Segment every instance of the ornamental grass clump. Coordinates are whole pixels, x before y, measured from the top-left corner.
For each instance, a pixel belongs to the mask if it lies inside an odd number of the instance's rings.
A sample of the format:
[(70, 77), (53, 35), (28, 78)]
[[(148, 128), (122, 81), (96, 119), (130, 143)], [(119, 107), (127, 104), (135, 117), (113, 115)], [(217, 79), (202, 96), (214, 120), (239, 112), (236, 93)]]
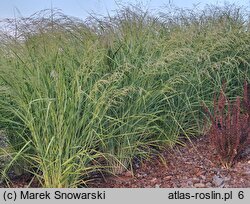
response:
[(7, 176), (13, 166), (30, 173), (37, 179), (42, 187), (77, 187), (85, 185), (92, 174), (100, 171), (115, 174), (134, 169), (134, 160), (141, 161), (148, 159), (164, 146), (173, 146), (177, 143), (182, 143), (184, 138), (201, 135), (203, 131), (203, 111), (200, 107), (201, 100), (212, 105), (214, 91), (220, 88), (222, 79), (228, 82), (228, 96), (234, 96), (242, 89), (241, 84), (244, 79), (250, 80), (250, 33), (245, 12), (236, 6), (228, 7), (208, 7), (203, 11), (193, 10), (182, 12), (170, 7), (168, 12), (154, 15), (137, 6), (130, 6), (119, 9), (114, 15), (102, 18), (94, 15), (84, 21), (66, 16), (57, 10), (48, 10), (42, 11), (28, 18), (6, 19), (6, 31), (2, 35), (0, 30), (0, 130), (4, 131), (9, 142), (8, 148), (2, 151), (11, 158), (11, 162), (0, 171), (0, 176)]
[(243, 100), (238, 96), (234, 102), (230, 102), (225, 95), (224, 91), (225, 89), (224, 85), (217, 102), (215, 96), (214, 101), (214, 112), (213, 115), (205, 105), (205, 112), (209, 115), (212, 125), (208, 133), (210, 140), (211, 145), (216, 151), (223, 166), (227, 168), (231, 167), (240, 157), (246, 149), (250, 144), (250, 97), (249, 84), (245, 81), (244, 88), (244, 93)]

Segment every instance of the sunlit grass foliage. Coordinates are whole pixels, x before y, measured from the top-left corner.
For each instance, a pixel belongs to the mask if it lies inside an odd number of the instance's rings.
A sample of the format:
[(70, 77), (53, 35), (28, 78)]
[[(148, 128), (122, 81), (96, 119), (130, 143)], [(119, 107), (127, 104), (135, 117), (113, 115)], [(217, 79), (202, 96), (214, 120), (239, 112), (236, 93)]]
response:
[(220, 90), (223, 81), (227, 82), (228, 97), (233, 97), (240, 91), (244, 80), (249, 80), (250, 44), (249, 22), (243, 11), (235, 5), (220, 7), (211, 6), (201, 11), (181, 11), (176, 8), (172, 8), (156, 17), (140, 8), (132, 6), (121, 9), (116, 15), (103, 18), (91, 17), (85, 22), (65, 16), (57, 11), (45, 11), (38, 13), (27, 19), (8, 20), (6, 24), (11, 34), (1, 35), (0, 56), (0, 129), (4, 131), (9, 141), (9, 147), (0, 151), (10, 155), (12, 160), (1, 173), (6, 178), (8, 170), (16, 166), (24, 171), (30, 172), (45, 187), (75, 187), (85, 183), (91, 172), (103, 171), (118, 174), (127, 169), (133, 169), (133, 162), (135, 158), (140, 160), (147, 159), (164, 145), (172, 146), (177, 143), (182, 143), (182, 139), (203, 134), (203, 117), (201, 101), (205, 101), (208, 107), (212, 106), (214, 91)]

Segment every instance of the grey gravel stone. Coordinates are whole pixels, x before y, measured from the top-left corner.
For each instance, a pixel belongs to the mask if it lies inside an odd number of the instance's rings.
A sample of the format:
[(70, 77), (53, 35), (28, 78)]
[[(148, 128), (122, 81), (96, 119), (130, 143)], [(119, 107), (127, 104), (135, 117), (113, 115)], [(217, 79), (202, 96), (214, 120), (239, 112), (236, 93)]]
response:
[(225, 183), (223, 183), (218, 187), (220, 188), (224, 188), (225, 187)]
[(207, 186), (205, 184), (201, 183), (198, 183), (194, 184), (194, 187), (197, 188), (205, 188)]
[(156, 184), (155, 187), (156, 188), (160, 188), (160, 184)]
[(222, 187), (220, 186), (224, 183), (224, 179), (216, 175), (214, 176), (213, 177), (213, 184), (217, 187)]
[(225, 177), (224, 180), (226, 182), (231, 180), (231, 176), (227, 176), (229, 177)]
[(193, 183), (199, 183), (200, 181), (200, 179), (195, 177), (192, 179)]
[(193, 187), (193, 182), (191, 181), (187, 181), (187, 185), (190, 187)]
[(208, 188), (212, 187), (212, 183), (208, 182), (207, 184), (206, 182), (206, 187)]
[(248, 155), (250, 155), (250, 147), (247, 147), (243, 153), (242, 154), (243, 158), (244, 157)]

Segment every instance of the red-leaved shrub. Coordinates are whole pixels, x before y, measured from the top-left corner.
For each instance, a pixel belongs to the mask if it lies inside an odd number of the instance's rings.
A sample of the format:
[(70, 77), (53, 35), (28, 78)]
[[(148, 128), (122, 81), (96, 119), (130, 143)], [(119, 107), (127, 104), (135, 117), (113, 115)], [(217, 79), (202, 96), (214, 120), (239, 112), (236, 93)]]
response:
[(244, 95), (242, 101), (239, 96), (234, 102), (229, 102), (227, 98), (224, 93), (225, 85), (223, 85), (223, 89), (221, 90), (220, 95), (217, 102), (216, 98), (214, 98), (214, 113), (212, 114), (209, 110), (207, 106), (203, 104), (205, 111), (208, 115), (210, 119), (212, 124), (208, 134), (212, 148), (214, 148), (218, 154), (220, 161), (222, 165), (228, 168), (232, 166), (235, 163), (250, 144), (250, 86), (246, 81), (244, 84)]

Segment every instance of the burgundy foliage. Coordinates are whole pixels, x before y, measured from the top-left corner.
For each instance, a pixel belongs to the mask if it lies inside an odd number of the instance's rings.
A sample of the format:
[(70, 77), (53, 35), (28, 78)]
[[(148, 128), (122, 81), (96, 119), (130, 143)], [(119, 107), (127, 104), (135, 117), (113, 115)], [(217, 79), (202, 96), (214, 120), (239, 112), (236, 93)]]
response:
[(223, 85), (223, 89), (221, 90), (220, 95), (218, 99), (214, 98), (214, 113), (212, 114), (209, 110), (205, 104), (203, 106), (210, 119), (212, 124), (208, 134), (212, 148), (214, 148), (218, 155), (223, 166), (227, 167), (231, 167), (243, 154), (245, 150), (249, 147), (250, 143), (250, 85), (246, 81), (244, 84), (244, 95), (242, 100), (238, 96), (234, 102), (229, 102), (224, 93), (225, 85)]

